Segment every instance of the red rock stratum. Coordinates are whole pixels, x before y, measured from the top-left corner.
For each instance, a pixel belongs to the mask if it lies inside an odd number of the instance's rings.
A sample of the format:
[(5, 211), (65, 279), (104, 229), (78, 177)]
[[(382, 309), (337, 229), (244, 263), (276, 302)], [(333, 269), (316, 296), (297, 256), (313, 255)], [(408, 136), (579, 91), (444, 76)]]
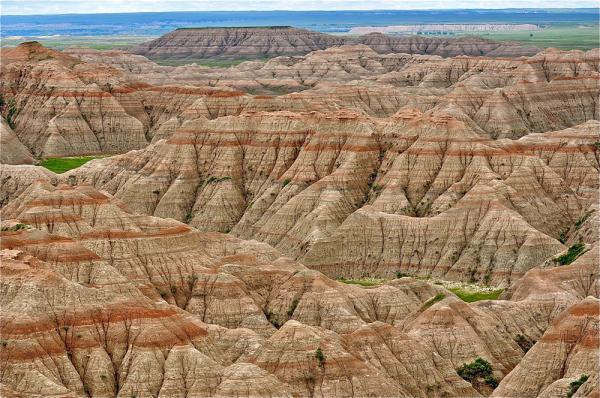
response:
[[(598, 397), (599, 297), (599, 210), (600, 146), (598, 49), (586, 52), (548, 49), (529, 56), (502, 58), (491, 49), (479, 57), (480, 40), (455, 57), (451, 42), (409, 51), (381, 35), (368, 35), (349, 45), (327, 42), (316, 33), (308, 39), (292, 30), (274, 42), (271, 31), (250, 35), (240, 30), (222, 40), (242, 37), (257, 43), (270, 42), (275, 59), (249, 61), (230, 68), (209, 68), (197, 65), (163, 66), (128, 52), (72, 48), (60, 53), (32, 42), (1, 51), (0, 254), (0, 395), (8, 397), (537, 397)], [(107, 155), (61, 175), (35, 165), (49, 156)], [(210, 56), (237, 56), (241, 46), (232, 46)]]

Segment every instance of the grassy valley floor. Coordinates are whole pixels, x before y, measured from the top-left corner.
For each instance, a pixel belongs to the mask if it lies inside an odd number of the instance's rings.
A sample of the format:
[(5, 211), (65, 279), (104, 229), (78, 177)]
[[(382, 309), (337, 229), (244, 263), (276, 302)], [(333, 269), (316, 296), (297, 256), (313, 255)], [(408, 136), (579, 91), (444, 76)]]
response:
[(60, 174), (73, 169), (77, 168), (90, 161), (94, 159), (105, 157), (106, 156), (93, 156), (71, 157), (49, 158), (42, 161), (40, 165), (55, 173)]

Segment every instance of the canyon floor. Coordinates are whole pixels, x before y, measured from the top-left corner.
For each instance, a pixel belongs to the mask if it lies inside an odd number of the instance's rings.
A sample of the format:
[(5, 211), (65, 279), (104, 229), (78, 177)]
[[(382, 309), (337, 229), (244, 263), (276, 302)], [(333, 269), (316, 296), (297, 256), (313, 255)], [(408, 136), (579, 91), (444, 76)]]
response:
[[(331, 36), (286, 29), (182, 29), (125, 51), (70, 48), (58, 52), (33, 41), (0, 50), (0, 217), (0, 396), (12, 397), (599, 397), (600, 311), (599, 231), (600, 123), (600, 51), (540, 49), (479, 39), (395, 38), (375, 33), (347, 42)], [(229, 67), (160, 64), (147, 57), (167, 59), (256, 57)]]

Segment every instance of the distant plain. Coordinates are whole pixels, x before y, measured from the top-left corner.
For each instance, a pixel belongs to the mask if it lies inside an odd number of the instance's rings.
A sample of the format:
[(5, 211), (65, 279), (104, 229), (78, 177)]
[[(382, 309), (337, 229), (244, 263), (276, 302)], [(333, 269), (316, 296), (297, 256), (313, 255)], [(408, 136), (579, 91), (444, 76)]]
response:
[[(3, 15), (0, 29), (1, 45), (11, 47), (28, 40), (36, 40), (48, 47), (59, 49), (75, 46), (101, 50), (126, 48), (152, 39), (180, 27), (250, 26), (287, 25), (332, 34), (347, 34), (353, 27), (370, 26), (409, 25), (416, 23), (479, 24), (535, 24), (541, 28), (534, 31), (461, 32), (421, 32), (427, 36), (453, 37), (467, 35), (474, 35), (489, 39), (515, 41), (543, 47), (587, 50), (600, 46), (598, 8), (592, 9), (517, 9), (495, 10), (444, 10), (398, 11), (381, 10), (369, 11), (328, 11), (295, 12), (287, 11), (255, 12), (183, 12), (81, 15), (51, 15), (29, 16)], [(215, 67), (231, 66), (227, 64), (200, 61), (196, 62)]]

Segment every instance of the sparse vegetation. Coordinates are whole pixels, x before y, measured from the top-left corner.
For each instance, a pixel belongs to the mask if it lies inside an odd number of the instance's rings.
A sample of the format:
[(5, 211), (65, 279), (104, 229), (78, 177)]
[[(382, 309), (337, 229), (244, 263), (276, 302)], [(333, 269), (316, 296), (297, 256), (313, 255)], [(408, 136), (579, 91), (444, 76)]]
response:
[(500, 289), (488, 291), (476, 291), (460, 288), (449, 288), (448, 290), (452, 291), (455, 294), (461, 299), (466, 302), (473, 302), (483, 300), (496, 300), (500, 295), (504, 289)]
[(568, 234), (568, 230), (564, 230), (566, 231), (561, 231), (559, 235), (558, 240), (563, 244), (565, 244), (568, 238), (567, 235)]
[(294, 299), (292, 302), (290, 307), (287, 312), (288, 317), (292, 317), (294, 312), (297, 307), (299, 302), (298, 299)]
[(576, 229), (580, 229), (583, 224), (591, 215), (592, 213), (593, 215), (594, 210), (591, 210), (587, 212), (581, 217), (576, 221), (575, 226)]
[(465, 380), (471, 383), (477, 382), (480, 378), (486, 384), (493, 388), (497, 387), (498, 383), (497, 379), (493, 376), (493, 370), (491, 364), (482, 358), (478, 357), (471, 363), (467, 364), (463, 364), (456, 372)]
[(567, 398), (571, 398), (586, 381), (588, 380), (589, 376), (585, 374), (582, 374), (579, 379), (574, 381), (570, 383), (569, 387), (569, 391), (567, 393)]
[(319, 363), (319, 365), (322, 369), (324, 367), (325, 361), (325, 356), (320, 347), (318, 347), (315, 353), (315, 357)]
[(386, 279), (371, 278), (357, 279), (347, 279), (342, 277), (335, 279), (338, 281), (343, 283), (350, 284), (359, 285), (363, 287), (371, 287), (378, 286), (386, 282)]
[(561, 265), (568, 265), (575, 261), (579, 256), (585, 252), (585, 244), (579, 242), (572, 245), (565, 254), (559, 256), (553, 259), (555, 262)]
[(517, 334), (515, 340), (517, 343), (525, 353), (527, 353), (535, 343), (535, 341), (533, 341), (521, 334)]
[(15, 129), (16, 126), (14, 118), (15, 118), (18, 112), (16, 107), (16, 103), (13, 97), (8, 103), (8, 110), (6, 118), (6, 120), (11, 129)]
[[(476, 35), (487, 39), (505, 41), (515, 41), (520, 43), (533, 45), (544, 48), (550, 47), (554, 47), (562, 49), (573, 49), (588, 50), (599, 46), (598, 26), (597, 23), (584, 26), (577, 24), (553, 24), (545, 27), (534, 32), (524, 30), (520, 31), (477, 32)], [(456, 34), (456, 36), (472, 35), (472, 32)]]
[(94, 159), (100, 158), (104, 156), (84, 156), (80, 157), (72, 157), (48, 158), (41, 162), (41, 166), (46, 168), (58, 174), (77, 168), (90, 161)]
[(281, 327), (281, 323), (276, 319), (276, 315), (270, 311), (269, 311), (265, 314), (267, 319), (276, 329), (279, 329)]
[(424, 310), (430, 307), (434, 304), (444, 299), (445, 297), (445, 295), (441, 293), (440, 293), (428, 300), (423, 304), (422, 309), (423, 310)]
[(384, 185), (377, 184), (373, 184), (371, 188), (372, 188), (373, 191), (377, 193), (381, 192), (384, 188)]
[(215, 182), (216, 183), (224, 181), (227, 181), (232, 179), (232, 177), (228, 176), (218, 177), (210, 176), (206, 181), (207, 184)]
[(411, 276), (407, 273), (402, 272), (397, 270), (395, 274), (397, 279), (405, 277), (409, 277)]
[(285, 179), (282, 183), (282, 187), (284, 187), (288, 185), (291, 181), (291, 179)]
[(26, 225), (28, 224), (23, 224), (19, 223), (9, 227), (3, 227), (2, 226), (1, 231), (17, 231), (25, 229), (30, 226)]

